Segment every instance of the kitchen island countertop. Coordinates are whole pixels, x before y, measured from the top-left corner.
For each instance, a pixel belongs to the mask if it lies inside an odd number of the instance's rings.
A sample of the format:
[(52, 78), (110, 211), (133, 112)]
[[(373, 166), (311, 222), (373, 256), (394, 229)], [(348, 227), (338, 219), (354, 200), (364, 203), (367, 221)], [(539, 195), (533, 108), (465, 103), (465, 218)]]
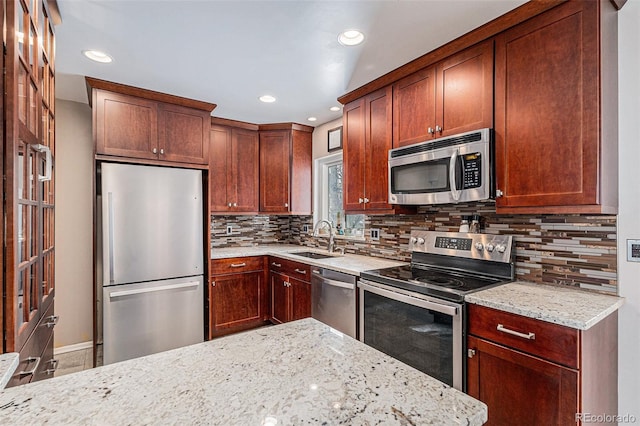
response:
[(15, 371), (19, 364), (19, 354), (14, 352), (10, 353), (0, 354), (0, 389), (3, 389), (7, 384), (13, 375)]
[(229, 425), (234, 424), (258, 425), (273, 424), (399, 424), (480, 425), (488, 419), (486, 405), (358, 341), (332, 332), (329, 327), (311, 318), (259, 329), (161, 353), (0, 391), (0, 416), (5, 424), (189, 424), (197, 423)]

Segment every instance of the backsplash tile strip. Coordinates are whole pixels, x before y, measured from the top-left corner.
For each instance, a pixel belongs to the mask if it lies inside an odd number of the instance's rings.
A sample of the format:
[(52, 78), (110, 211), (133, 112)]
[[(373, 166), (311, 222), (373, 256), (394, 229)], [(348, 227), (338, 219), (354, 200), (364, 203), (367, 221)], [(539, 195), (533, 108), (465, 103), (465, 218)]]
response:
[[(366, 215), (365, 220), (365, 229), (380, 228), (380, 239), (375, 241), (367, 236), (360, 240), (336, 238), (337, 247), (345, 247), (345, 252), (405, 261), (409, 261), (408, 241), (412, 230), (457, 231), (462, 215), (480, 214), (482, 233), (514, 235), (515, 245), (516, 279), (538, 283), (561, 285), (611, 293), (617, 292), (617, 252), (616, 215), (497, 215), (494, 202), (421, 207), (415, 215)], [(303, 224), (313, 228), (312, 216), (211, 216), (212, 248), (278, 243), (286, 243), (323, 248), (327, 247), (327, 238), (317, 238), (302, 232)], [(230, 224), (233, 228), (233, 235), (226, 235), (226, 228)]]

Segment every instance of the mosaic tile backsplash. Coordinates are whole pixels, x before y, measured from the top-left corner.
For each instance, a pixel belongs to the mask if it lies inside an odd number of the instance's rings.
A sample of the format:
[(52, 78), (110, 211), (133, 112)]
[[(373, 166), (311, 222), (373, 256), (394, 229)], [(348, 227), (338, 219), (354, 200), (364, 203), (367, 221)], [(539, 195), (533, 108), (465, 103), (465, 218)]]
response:
[[(409, 236), (412, 230), (458, 231), (462, 215), (480, 214), (482, 218), (481, 232), (491, 234), (507, 234), (515, 236), (516, 279), (540, 283), (563, 285), (613, 293), (617, 292), (616, 270), (617, 266), (616, 216), (560, 215), (496, 215), (494, 202), (427, 207), (420, 207), (416, 215), (367, 215), (365, 221), (366, 237), (358, 240), (336, 237), (337, 247), (344, 247), (347, 253), (352, 253), (407, 261), (411, 258), (408, 249)], [(312, 216), (211, 216), (212, 248), (276, 243), (280, 242), (326, 248), (328, 238), (317, 238), (303, 231), (304, 224), (313, 229)], [(380, 240), (373, 240), (368, 237), (368, 229), (380, 229)], [(231, 226), (231, 235), (227, 235), (227, 226)]]

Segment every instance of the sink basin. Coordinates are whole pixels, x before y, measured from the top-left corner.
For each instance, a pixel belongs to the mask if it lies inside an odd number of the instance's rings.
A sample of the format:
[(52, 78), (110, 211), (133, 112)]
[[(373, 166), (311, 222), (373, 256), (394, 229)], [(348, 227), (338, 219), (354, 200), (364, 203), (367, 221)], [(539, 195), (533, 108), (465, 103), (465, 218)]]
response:
[(289, 254), (315, 259), (322, 259), (334, 257), (334, 256), (328, 254), (324, 254), (315, 252), (304, 251), (302, 252), (293, 252)]

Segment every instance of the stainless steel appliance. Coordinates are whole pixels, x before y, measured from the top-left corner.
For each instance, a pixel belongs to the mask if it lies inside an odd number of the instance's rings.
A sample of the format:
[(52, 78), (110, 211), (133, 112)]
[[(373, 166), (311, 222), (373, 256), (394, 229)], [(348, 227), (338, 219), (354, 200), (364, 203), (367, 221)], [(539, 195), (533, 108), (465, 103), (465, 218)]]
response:
[(101, 263), (99, 267), (98, 282), (101, 286), (104, 365), (203, 341), (203, 229), (202, 172), (197, 170), (109, 163), (101, 163), (99, 171), (100, 182), (98, 197), (100, 209), (98, 234), (101, 238)]
[(359, 284), (360, 340), (377, 349), (460, 390), (465, 390), (464, 376), (465, 328), (466, 317), (464, 299), (466, 294), (513, 280), (514, 272), (512, 236), (500, 235), (413, 231), (409, 243), (412, 254), (411, 265), (361, 272)]
[(327, 269), (318, 268), (314, 268), (311, 275), (312, 297), (312, 317), (347, 335), (356, 338), (356, 277), (351, 275)]
[(495, 197), (495, 172), (493, 156), (494, 148), (491, 129), (486, 128), (480, 130), (442, 138), (389, 150), (389, 203), (394, 204), (418, 205), (441, 204), (483, 200)]

